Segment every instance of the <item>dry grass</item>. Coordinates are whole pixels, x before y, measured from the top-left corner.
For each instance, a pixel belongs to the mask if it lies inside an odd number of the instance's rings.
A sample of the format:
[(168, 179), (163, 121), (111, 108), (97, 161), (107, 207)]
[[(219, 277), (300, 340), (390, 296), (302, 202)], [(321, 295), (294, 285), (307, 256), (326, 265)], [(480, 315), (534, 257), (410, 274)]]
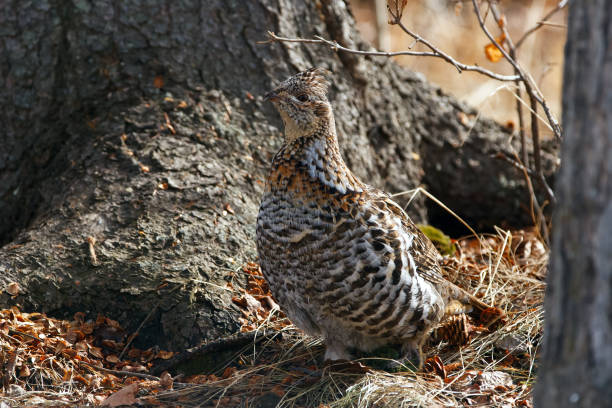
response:
[[(157, 395), (154, 400), (169, 405), (190, 407), (261, 406), (302, 407), (358, 407), (517, 406), (531, 406), (530, 397), (534, 376), (535, 359), (540, 346), (542, 331), (542, 306), (544, 294), (544, 279), (547, 262), (547, 251), (533, 231), (508, 232), (499, 229), (496, 234), (461, 239), (457, 241), (458, 250), (455, 256), (446, 258), (444, 269), (448, 278), (507, 313), (505, 325), (481, 334), (474, 333), (471, 343), (460, 347), (444, 341), (431, 341), (424, 350), (428, 357), (438, 356), (444, 366), (445, 376), (432, 372), (416, 372), (405, 366), (401, 372), (388, 372), (370, 367), (380, 366), (380, 359), (370, 357), (360, 359), (361, 365), (322, 367), (323, 347), (319, 339), (307, 337), (293, 326), (284, 326), (276, 337), (255, 347), (249, 346), (228, 364), (238, 369), (225, 379), (218, 379)], [(280, 327), (278, 319), (273, 325), (269, 319), (257, 329), (262, 332)]]
[[(257, 314), (257, 331), (261, 334), (275, 333), (266, 340), (248, 345), (214, 373), (206, 373), (179, 380), (171, 391), (165, 391), (160, 381), (147, 381), (131, 378), (124, 382), (115, 381), (104, 391), (94, 377), (98, 374), (91, 370), (86, 374), (70, 360), (65, 361), (72, 369), (55, 370), (53, 365), (30, 369), (60, 376), (38, 383), (37, 378), (43, 379), (44, 375), (35, 375), (24, 389), (19, 387), (15, 392), (9, 386), (0, 401), (8, 406), (39, 405), (69, 406), (77, 401), (81, 404), (99, 404), (103, 397), (125, 385), (136, 382), (140, 404), (191, 407), (243, 407), (262, 406), (300, 407), (383, 407), (528, 406), (535, 373), (534, 368), (542, 333), (542, 308), (547, 252), (537, 235), (531, 231), (498, 231), (494, 234), (467, 237), (456, 241), (457, 251), (454, 256), (445, 258), (444, 269), (447, 278), (506, 312), (505, 324), (490, 330), (478, 326), (478, 320), (472, 318), (471, 342), (460, 347), (441, 336), (427, 344), (424, 350), (433, 369), (419, 371), (403, 366), (400, 372), (389, 372), (379, 369), (389, 358), (365, 357), (350, 365), (322, 366), (324, 348), (320, 339), (305, 336), (285, 319), (277, 309), (267, 307), (265, 314)], [(76, 329), (91, 323), (78, 321), (72, 322), (54, 322), (55, 326), (63, 324)], [(261, 277), (252, 277), (250, 290), (261, 289)], [(244, 268), (252, 273), (256, 264)], [(40, 320), (47, 317), (31, 315)], [(257, 296), (266, 297), (265, 291)]]
[[(508, 231), (498, 229), (495, 234), (473, 235), (457, 240), (455, 254), (445, 258), (442, 266), (446, 278), (505, 313), (504, 321), (489, 327), (482, 316), (466, 318), (470, 342), (459, 345), (442, 330), (437, 330), (423, 350), (428, 358), (423, 371), (400, 365), (400, 371), (389, 372), (382, 369), (395, 354), (383, 358), (379, 351), (349, 364), (326, 366), (322, 364), (324, 349), (320, 339), (306, 336), (287, 321), (269, 298), (269, 290), (255, 263), (246, 265), (243, 272), (247, 274), (247, 288), (236, 290), (235, 303), (244, 305), (245, 317), (242, 328), (267, 336), (265, 340), (247, 345), (215, 372), (202, 373), (175, 381), (171, 390), (155, 377), (144, 380), (128, 376), (124, 382), (111, 374), (97, 373), (94, 366), (86, 369), (75, 361), (85, 361), (102, 356), (86, 344), (88, 337), (84, 338), (78, 360), (63, 348), (55, 365), (38, 364), (29, 369), (33, 376), (15, 393), (7, 386), (0, 402), (9, 406), (40, 405), (69, 406), (77, 401), (81, 404), (98, 404), (107, 395), (128, 384), (137, 384), (130, 398), (145, 406), (222, 407), (421, 407), (493, 406), (516, 407), (531, 407), (531, 392), (535, 376), (536, 358), (542, 339), (543, 304), (548, 251), (534, 230)], [(117, 326), (115, 322), (101, 316), (94, 322), (75, 317), (73, 322), (55, 321), (39, 314), (21, 314), (15, 310), (8, 310), (6, 321), (16, 326), (34, 354), (51, 355), (37, 345), (46, 345), (57, 352), (54, 344), (81, 332), (95, 334), (96, 327)], [(18, 353), (6, 340), (6, 353)], [(12, 342), (7, 326), (1, 334)], [(45, 342), (35, 341), (45, 329)], [(55, 366), (61, 362), (66, 366), (60, 370)], [(416, 194), (423, 191), (415, 190), (404, 194)], [(24, 370), (25, 360), (18, 367)], [(39, 384), (39, 379), (50, 378)], [(50, 332), (47, 326), (57, 328)]]

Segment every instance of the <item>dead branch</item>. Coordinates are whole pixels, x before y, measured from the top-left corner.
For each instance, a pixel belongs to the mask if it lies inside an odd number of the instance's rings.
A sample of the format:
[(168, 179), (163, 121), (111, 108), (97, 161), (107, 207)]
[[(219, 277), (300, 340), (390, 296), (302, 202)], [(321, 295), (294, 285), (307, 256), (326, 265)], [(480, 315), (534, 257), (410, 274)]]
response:
[[(523, 174), (526, 180), (530, 196), (531, 207), (536, 209), (537, 217), (534, 222), (548, 245), (548, 233), (546, 224), (541, 207), (536, 196), (531, 182), (529, 178), (534, 176), (528, 169), (528, 157), (525, 137), (524, 120), (522, 116), (521, 93), (520, 84), (523, 83), (525, 87), (529, 90), (529, 85), (523, 81), (517, 81), (517, 112), (519, 115), (521, 149), (523, 164)], [(541, 162), (541, 149), (537, 119), (537, 103), (531, 92), (529, 94), (531, 107), (530, 111), (532, 138), (533, 142), (535, 169), (535, 175), (542, 186), (545, 190), (550, 200), (554, 202), (554, 194), (552, 190), (548, 185), (542, 171)], [(503, 35), (504, 40), (508, 46), (510, 59), (516, 60), (516, 48), (508, 31), (505, 24), (498, 23)], [(502, 17), (495, 3), (489, 3), (491, 12), (496, 21), (500, 22)], [(515, 67), (515, 73), (519, 75), (521, 74)]]
[(84, 365), (94, 370), (112, 374), (117, 376), (121, 376), (136, 377), (151, 380), (155, 380), (159, 382), (160, 378), (155, 376), (143, 373), (134, 372), (122, 370), (118, 370), (110, 369), (98, 366), (88, 363), (84, 361), (79, 361), (79, 365), (80, 364)]
[(539, 130), (535, 118), (535, 114), (537, 107), (537, 105), (533, 97), (532, 98), (530, 94), (530, 102), (532, 106), (532, 110), (531, 123), (532, 136), (534, 148), (534, 160), (535, 172), (538, 177), (538, 179), (544, 189), (545, 189), (550, 200), (553, 202), (555, 201), (554, 193), (547, 183), (541, 166), (541, 153), (539, 135)]
[(524, 42), (526, 38), (537, 30), (544, 25), (554, 25), (547, 22), (551, 17), (559, 11), (566, 7), (568, 3), (568, 0), (561, 0), (556, 6), (556, 7), (547, 14), (533, 27), (525, 32), (522, 36), (517, 42), (515, 46), (518, 49), (523, 42)]
[(519, 161), (507, 156), (507, 155), (501, 152), (498, 152), (494, 157), (502, 160), (510, 164), (522, 172), (525, 172), (531, 176), (534, 176), (534, 172), (529, 168)]
[(552, 113), (547, 103), (532, 77), (525, 71), (522, 68), (516, 60), (512, 58), (506, 50), (501, 46), (488, 29), (482, 16), (477, 0), (472, 0), (474, 10), (482, 30), (489, 39), (496, 47), (498, 49), (519, 75), (529, 95), (532, 96), (543, 109), (551, 126), (553, 133), (558, 140), (561, 140), (561, 128), (558, 122)]
[[(524, 168), (523, 171), (524, 177), (529, 191), (530, 197), (530, 201), (531, 213), (535, 226), (537, 227), (536, 230), (539, 234), (548, 247), (550, 247), (550, 243), (548, 229), (546, 224), (546, 220), (542, 208), (538, 202), (535, 198), (536, 197), (533, 185), (527, 171), (527, 168)], [(516, 158), (518, 161), (518, 156)]]
[[(528, 156), (525, 132), (525, 123), (523, 114), (521, 80), (518, 79), (515, 81), (517, 86), (515, 90), (516, 102), (516, 107), (519, 124), (519, 136), (521, 147), (521, 159), (524, 166), (528, 169), (529, 167)], [(516, 59), (516, 50), (509, 33), (505, 24), (499, 24), (510, 52), (510, 56), (514, 59)], [(495, 19), (499, 22), (501, 17), (494, 3), (491, 8)], [(518, 73), (515, 69), (515, 73), (518, 77)]]
[[(553, 202), (555, 201), (554, 193), (546, 181), (541, 165), (541, 147), (539, 135), (539, 129), (537, 125), (537, 101), (530, 91), (529, 95), (530, 97), (531, 126), (534, 154), (535, 173), (540, 183), (545, 190), (550, 200)], [(499, 24), (509, 49), (510, 57), (516, 60), (516, 48), (505, 25)], [(500, 21), (501, 15), (498, 10), (496, 4), (491, 3), (490, 8), (496, 21)], [(522, 154), (525, 165), (528, 166), (527, 159), (527, 152), (523, 149)], [(517, 105), (520, 106), (520, 86), (517, 90)], [(524, 140), (521, 140), (521, 148), (526, 150), (526, 145), (524, 145)], [(522, 113), (522, 107), (518, 112)], [(526, 88), (530, 85), (525, 83)], [(515, 73), (521, 74), (515, 70)], [(523, 139), (524, 137), (524, 128), (523, 130)], [(518, 119), (522, 121), (522, 118)]]
[(41, 339), (38, 338), (27, 333), (26, 333), (12, 329), (9, 329), (8, 333), (11, 335), (17, 335), (29, 338), (38, 342), (41, 342)]
[(459, 73), (466, 71), (472, 71), (477, 72), (494, 79), (501, 81), (515, 81), (521, 77), (514, 75), (504, 75), (495, 73), (482, 67), (460, 63), (445, 53), (433, 46), (428, 42), (417, 35), (413, 35), (416, 41), (422, 43), (432, 50), (431, 52), (427, 51), (422, 52), (418, 51), (400, 51), (396, 52), (368, 51), (357, 50), (344, 47), (336, 42), (317, 36), (313, 39), (295, 38), (287, 38), (278, 36), (274, 33), (269, 31), (267, 34), (269, 38), (269, 41), (259, 43), (278, 42), (307, 43), (328, 45), (332, 50), (345, 52), (358, 55), (390, 57), (406, 55), (413, 56), (435, 57), (443, 59), (455, 66)]

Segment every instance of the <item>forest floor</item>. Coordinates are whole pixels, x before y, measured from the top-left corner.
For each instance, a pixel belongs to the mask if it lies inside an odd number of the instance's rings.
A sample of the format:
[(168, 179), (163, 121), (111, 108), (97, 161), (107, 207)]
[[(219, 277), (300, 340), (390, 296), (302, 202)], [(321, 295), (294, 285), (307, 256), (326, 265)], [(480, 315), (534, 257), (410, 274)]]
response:
[[(245, 341), (236, 352), (193, 375), (172, 376), (165, 370), (159, 377), (149, 374), (164, 366), (171, 367), (178, 354), (153, 348), (142, 350), (130, 346), (137, 333), (128, 333), (115, 321), (103, 316), (87, 320), (84, 313), (76, 313), (72, 321), (58, 320), (39, 313), (25, 313), (14, 308), (0, 311), (0, 363), (2, 367), (0, 408), (30, 406), (99, 406), (256, 407), (393, 407), (398, 406), (452, 407), (464, 406), (532, 407), (531, 393), (535, 377), (536, 361), (542, 338), (543, 303), (548, 252), (536, 233), (530, 230), (510, 231), (498, 230), (496, 234), (474, 236), (454, 241), (454, 254), (445, 256), (444, 268), (447, 278), (495, 307), (478, 315), (459, 315), (436, 329), (424, 350), (427, 359), (422, 370), (400, 365), (394, 373), (381, 369), (395, 356), (392, 350), (386, 358), (364, 356), (355, 362), (335, 365), (322, 365), (323, 347), (320, 339), (305, 336), (279, 312), (256, 263), (246, 264), (242, 270), (247, 276), (248, 288), (227, 287), (235, 292), (233, 300), (243, 310), (242, 329)], [(220, 338), (214, 345), (222, 348), (225, 340)]]

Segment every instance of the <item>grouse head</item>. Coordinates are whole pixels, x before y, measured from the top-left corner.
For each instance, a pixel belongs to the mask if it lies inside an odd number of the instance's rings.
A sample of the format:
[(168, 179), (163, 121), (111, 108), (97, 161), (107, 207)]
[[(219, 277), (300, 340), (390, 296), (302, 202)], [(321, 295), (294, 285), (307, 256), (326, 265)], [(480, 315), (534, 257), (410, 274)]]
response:
[(265, 99), (272, 101), (279, 112), (284, 123), (286, 141), (289, 142), (303, 136), (308, 136), (328, 126), (333, 118), (330, 104), (327, 97), (329, 83), (327, 79), (328, 71), (322, 68), (311, 68), (287, 79), (273, 90), (265, 95)]

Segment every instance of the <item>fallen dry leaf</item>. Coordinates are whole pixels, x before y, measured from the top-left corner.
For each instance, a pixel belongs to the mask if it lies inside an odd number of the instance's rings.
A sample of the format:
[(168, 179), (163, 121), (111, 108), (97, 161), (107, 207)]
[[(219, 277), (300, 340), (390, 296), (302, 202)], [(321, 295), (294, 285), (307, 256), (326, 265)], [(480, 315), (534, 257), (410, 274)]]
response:
[(96, 347), (92, 346), (89, 348), (89, 352), (93, 357), (101, 359), (103, 358), (102, 350), (100, 347)]
[(222, 379), (226, 379), (232, 376), (237, 370), (235, 367), (226, 367), (222, 375)]
[(31, 373), (30, 370), (27, 365), (22, 365), (19, 371), (19, 376), (22, 377), (29, 377)]
[(107, 356), (106, 357), (106, 361), (110, 362), (111, 363), (117, 363), (119, 362), (119, 358), (116, 355), (112, 354)]
[(440, 357), (438, 355), (428, 358), (425, 362), (423, 366), (424, 371), (432, 373), (437, 375), (443, 379), (447, 379), (447, 373), (444, 365)]
[(175, 353), (170, 351), (165, 351), (161, 350), (155, 355), (155, 359), (156, 358), (167, 360), (171, 358)]
[(136, 403), (135, 393), (137, 392), (138, 388), (138, 384), (134, 383), (125, 387), (113, 394), (106, 398), (101, 404), (101, 406), (115, 407), (123, 405), (131, 405)]
[(7, 286), (6, 291), (9, 295), (14, 296), (18, 295), (19, 291), (19, 284), (16, 282), (12, 282)]
[(173, 380), (171, 375), (166, 371), (165, 370), (160, 377), (160, 381), (159, 381), (162, 388), (167, 389), (172, 389), (173, 385)]

